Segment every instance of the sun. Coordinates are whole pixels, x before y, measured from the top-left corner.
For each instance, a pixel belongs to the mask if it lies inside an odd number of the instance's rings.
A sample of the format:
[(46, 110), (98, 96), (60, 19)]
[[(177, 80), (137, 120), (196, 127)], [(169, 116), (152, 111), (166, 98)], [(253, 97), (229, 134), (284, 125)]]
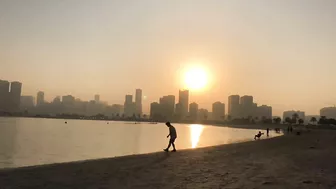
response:
[(208, 82), (208, 79), (207, 74), (205, 70), (199, 67), (195, 67), (187, 70), (185, 73), (184, 79), (185, 87), (191, 90), (200, 90), (205, 88)]

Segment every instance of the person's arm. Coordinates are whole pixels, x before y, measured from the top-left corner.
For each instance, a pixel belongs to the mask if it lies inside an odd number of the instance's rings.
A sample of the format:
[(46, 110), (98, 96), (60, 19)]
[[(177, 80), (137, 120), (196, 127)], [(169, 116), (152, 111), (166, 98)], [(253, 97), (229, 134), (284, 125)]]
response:
[(171, 129), (169, 127), (169, 133), (167, 137), (168, 138), (171, 134)]

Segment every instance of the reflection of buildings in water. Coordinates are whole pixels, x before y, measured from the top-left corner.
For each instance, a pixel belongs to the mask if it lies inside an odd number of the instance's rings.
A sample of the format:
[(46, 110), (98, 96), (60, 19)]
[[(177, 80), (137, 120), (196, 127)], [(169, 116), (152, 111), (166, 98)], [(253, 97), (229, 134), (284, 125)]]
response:
[(12, 166), (15, 165), (14, 157), (16, 152), (16, 145), (17, 125), (17, 118), (0, 118), (0, 168), (10, 167), (14, 167)]
[(189, 126), (190, 130), (190, 136), (191, 140), (192, 148), (196, 148), (199, 142), (201, 134), (202, 134), (204, 127), (204, 126), (197, 124), (193, 124)]

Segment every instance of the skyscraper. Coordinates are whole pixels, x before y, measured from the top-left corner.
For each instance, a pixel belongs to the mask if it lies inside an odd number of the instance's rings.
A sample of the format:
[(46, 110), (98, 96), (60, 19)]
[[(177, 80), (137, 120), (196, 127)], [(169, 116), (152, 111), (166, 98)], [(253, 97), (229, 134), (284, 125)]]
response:
[(136, 107), (136, 114), (138, 114), (142, 115), (142, 90), (140, 89), (136, 89), (135, 103)]
[(11, 111), (19, 111), (20, 105), (21, 95), (22, 83), (15, 81), (16, 82), (11, 82), (10, 91), (10, 107)]
[(188, 114), (189, 98), (189, 91), (187, 90), (179, 90), (179, 101), (177, 107), (176, 105), (177, 109), (177, 115), (178, 113), (181, 119), (185, 118)]
[(96, 94), (94, 97), (95, 102), (98, 103), (100, 102), (100, 95)]
[(37, 100), (36, 105), (39, 106), (43, 104), (44, 104), (44, 92), (40, 91), (37, 93)]
[(164, 96), (161, 98), (160, 99), (160, 106), (161, 110), (160, 112), (165, 119), (168, 120), (172, 119), (174, 114), (175, 104), (175, 96), (173, 95), (167, 95), (169, 96)]
[(133, 114), (137, 113), (136, 112), (135, 108), (136, 110), (135, 103), (133, 101), (133, 96), (131, 95), (126, 95), (125, 98), (124, 109), (124, 113), (126, 117), (130, 117), (134, 115)]
[(153, 119), (160, 119), (161, 117), (160, 110), (161, 112), (161, 107), (159, 103), (155, 102), (154, 102), (150, 104), (150, 118)]
[(0, 111), (8, 111), (9, 94), (9, 90), (10, 86), (9, 82), (4, 80), (0, 80)]
[(228, 97), (228, 112), (229, 116), (231, 116), (233, 118), (239, 118), (240, 102), (239, 104), (240, 98), (240, 96), (238, 95), (232, 95)]
[(189, 113), (190, 117), (192, 120), (196, 120), (198, 116), (198, 104), (194, 102), (190, 104), (189, 107)]
[(225, 104), (220, 102), (215, 102), (214, 104), (213, 102), (212, 109), (212, 116), (213, 120), (223, 120), (225, 115)]

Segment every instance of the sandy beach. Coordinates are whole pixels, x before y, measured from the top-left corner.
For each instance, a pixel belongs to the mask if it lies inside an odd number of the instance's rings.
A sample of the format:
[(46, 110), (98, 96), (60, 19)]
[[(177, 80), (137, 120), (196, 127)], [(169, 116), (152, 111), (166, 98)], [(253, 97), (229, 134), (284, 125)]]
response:
[(86, 188), (90, 189), (101, 188), (190, 188), (194, 189), (201, 188), (306, 188), (336, 188), (336, 131), (315, 131), (304, 133), (300, 136), (290, 135), (264, 140), (205, 148), (200, 149), (179, 151), (175, 153), (167, 153), (161, 152), (157, 153), (96, 160), (21, 168), (0, 170), (0, 188), (4, 189), (29, 188), (53, 188), (57, 189), (64, 188)]

